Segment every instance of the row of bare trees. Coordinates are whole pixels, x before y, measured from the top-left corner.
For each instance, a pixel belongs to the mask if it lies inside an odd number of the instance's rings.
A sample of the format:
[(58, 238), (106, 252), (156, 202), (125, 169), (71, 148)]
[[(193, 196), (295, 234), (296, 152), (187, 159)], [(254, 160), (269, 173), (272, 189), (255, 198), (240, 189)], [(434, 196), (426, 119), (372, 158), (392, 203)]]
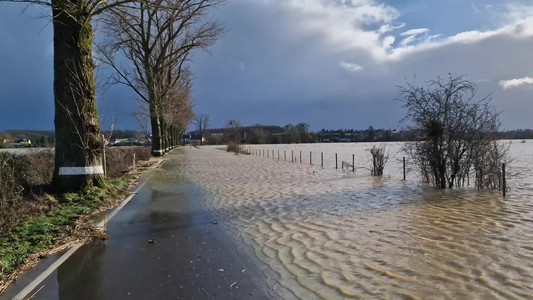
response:
[(223, 31), (218, 23), (203, 20), (209, 9), (220, 4), (224, 0), (0, 0), (8, 2), (19, 2), (45, 6), (51, 9), (54, 37), (54, 80), (55, 130), (56, 138), (54, 184), (60, 190), (74, 190), (102, 180), (102, 152), (104, 145), (96, 103), (95, 64), (93, 53), (95, 21), (102, 25), (105, 36), (103, 43), (97, 45), (97, 59), (115, 71), (108, 83), (123, 84), (133, 89), (144, 104), (141, 109), (150, 119), (154, 155), (161, 155), (175, 144), (193, 117), (190, 95), (192, 75), (188, 65), (194, 50), (211, 46)]
[(223, 31), (217, 22), (203, 21), (208, 9), (222, 2), (218, 0), (151, 0), (153, 1), (136, 3), (128, 6), (110, 9), (105, 18), (106, 40), (99, 48), (102, 62), (112, 68), (115, 72), (109, 82), (126, 85), (132, 89), (144, 103), (144, 110), (149, 115), (152, 132), (152, 151), (154, 155), (160, 155), (176, 144), (178, 138), (187, 128), (194, 116), (190, 100), (191, 72), (187, 65), (194, 49), (203, 49), (212, 45)]

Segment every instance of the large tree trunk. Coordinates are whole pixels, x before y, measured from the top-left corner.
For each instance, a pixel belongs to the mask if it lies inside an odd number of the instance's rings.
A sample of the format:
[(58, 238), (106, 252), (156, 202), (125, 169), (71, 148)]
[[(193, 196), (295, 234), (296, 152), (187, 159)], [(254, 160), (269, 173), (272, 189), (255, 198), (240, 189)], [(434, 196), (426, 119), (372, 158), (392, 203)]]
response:
[(164, 126), (163, 128), (164, 140), (165, 153), (169, 151), (170, 144), (169, 146), (168, 131), (168, 126), (166, 122), (163, 122)]
[(175, 146), (175, 141), (174, 136), (175, 138), (174, 131), (174, 127), (172, 124), (169, 128), (169, 134), (170, 146), (172, 150)]
[(157, 112), (157, 108), (152, 105), (150, 105), (150, 114), (152, 134), (152, 155), (155, 156), (163, 156), (164, 152), (162, 146), (161, 130), (161, 126), (160, 119)]
[(54, 64), (55, 130), (56, 141), (55, 154), (55, 168), (53, 182), (60, 190), (75, 190), (101, 179), (103, 175), (101, 156), (103, 144), (97, 110), (95, 93), (94, 66), (92, 54), (93, 33), (89, 15), (78, 8), (73, 12), (66, 14), (63, 8), (67, 5), (81, 7), (76, 1), (54, 0), (53, 5), (62, 9), (53, 9), (54, 45)]
[(167, 148), (166, 133), (166, 129), (165, 122), (164, 122), (161, 117), (159, 121), (160, 125), (160, 130), (161, 144), (161, 148), (164, 152), (165, 153), (167, 152)]

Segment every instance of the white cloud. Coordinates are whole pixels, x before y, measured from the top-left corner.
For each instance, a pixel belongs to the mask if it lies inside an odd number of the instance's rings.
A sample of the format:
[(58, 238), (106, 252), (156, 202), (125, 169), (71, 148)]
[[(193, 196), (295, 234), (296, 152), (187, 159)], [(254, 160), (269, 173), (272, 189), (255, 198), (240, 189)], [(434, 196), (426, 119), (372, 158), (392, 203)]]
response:
[[(399, 22), (394, 21), (400, 16), (399, 11), (393, 7), (374, 0), (341, 1), (327, 0), (289, 0), (285, 1), (273, 0), (262, 0), (262, 2), (274, 6), (281, 7), (286, 10), (292, 15), (293, 29), (303, 36), (308, 35), (319, 36), (321, 41), (331, 47), (332, 51), (339, 52), (358, 50), (368, 51), (377, 59), (382, 60), (386, 55), (386, 50), (383, 46), (384, 35), (404, 26)], [(377, 28), (371, 30), (367, 28)]]
[(507, 3), (504, 7), (504, 13), (501, 14), (500, 17), (504, 23), (512, 23), (517, 21), (515, 20), (521, 20), (530, 18), (533, 14), (533, 5), (528, 5), (522, 4), (522, 5), (514, 3)]
[(400, 25), (394, 26), (390, 24), (386, 24), (382, 25), (381, 26), (378, 31), (381, 34), (387, 33), (393, 31), (397, 29), (403, 28), (405, 25), (405, 23), (401, 23)]
[(490, 38), (498, 36), (510, 36), (518, 38), (526, 38), (533, 37), (533, 17), (523, 20), (496, 30), (486, 31), (471, 31), (461, 32), (455, 35), (445, 38), (441, 38), (437, 35), (428, 36), (427, 38), (415, 44), (408, 45), (407, 43), (402, 43), (401, 47), (394, 48), (390, 50), (385, 60), (399, 60), (406, 56), (454, 44), (471, 44)]
[(401, 36), (409, 36), (422, 34), (427, 33), (430, 31), (428, 28), (416, 28), (418, 29), (413, 29), (405, 31), (406, 32), (401, 33)]
[[(322, 42), (327, 44), (329, 51), (337, 52), (362, 51), (367, 53), (377, 62), (397, 61), (402, 59), (406, 56), (453, 44), (460, 44), (473, 43), (499, 35), (524, 36), (533, 36), (533, 5), (517, 4), (516, 2), (494, 6), (490, 13), (497, 16), (499, 28), (484, 31), (476, 30), (461, 32), (446, 37), (438, 34), (429, 35), (430, 28), (417, 28), (394, 34), (397, 30), (405, 25), (397, 20), (402, 13), (392, 6), (377, 0), (290, 0), (283, 1), (275, 0), (256, 0), (285, 9), (293, 15), (293, 23), (295, 30), (304, 35), (319, 35)], [(471, 2), (474, 8), (480, 9), (475, 3)], [(405, 37), (397, 42), (398, 37)]]
[[(480, 98), (491, 93), (498, 111), (503, 111), (502, 119), (507, 129), (531, 126), (530, 115), (533, 105), (530, 101), (516, 101), (530, 98), (532, 85), (506, 90), (498, 84), (499, 80), (533, 76), (530, 49), (533, 49), (533, 35), (528, 32), (533, 26), (528, 19), (518, 19), (508, 24), (492, 23), (492, 17), (474, 15), (473, 11), (461, 12), (461, 17), (476, 16), (464, 24), (460, 23), (448, 28), (457, 28), (455, 32), (438, 35), (442, 19), (453, 20), (457, 11), (431, 11), (422, 0), (412, 1), (424, 6), (424, 15), (415, 17), (417, 23), (411, 22), (412, 10), (404, 17), (365, 26), (354, 12), (356, 4), (336, 5), (331, 3), (355, 3), (355, 0), (311, 0), (298, 2), (289, 0), (236, 0), (227, 6), (227, 17), (228, 31), (224, 41), (215, 45), (212, 56), (208, 55), (194, 73), (201, 74), (195, 84), (195, 99), (229, 99), (223, 107), (242, 107), (243, 122), (251, 123), (266, 120), (270, 123), (286, 124), (296, 119), (308, 120), (313, 126), (336, 127), (352, 126), (365, 128), (369, 125), (388, 128), (390, 120), (396, 121), (403, 117), (404, 111), (398, 101), (389, 101), (398, 97), (397, 86), (407, 82), (419, 85), (438, 76), (446, 77), (447, 73), (467, 75), (470, 80), (478, 81)], [(254, 68), (246, 67), (247, 76), (231, 76), (242, 71), (237, 66), (242, 61), (254, 61)], [(223, 106), (213, 101), (208, 107), (212, 114), (222, 115)], [(402, 40), (417, 33), (417, 39), (405, 46), (401, 46)], [(477, 1), (483, 14), (488, 13), (481, 0)], [(268, 110), (271, 102), (284, 109)], [(501, 11), (501, 5), (495, 5), (494, 12)], [(464, 8), (468, 10), (470, 4), (467, 0)], [(454, 0), (457, 4), (465, 0)], [(400, 24), (405, 21), (403, 29)]]
[(341, 62), (340, 65), (343, 69), (349, 72), (353, 72), (354, 73), (360, 71), (364, 69), (365, 68), (360, 65), (355, 63), (344, 62)]
[(474, 1), (471, 1), (471, 6), (473, 10), (475, 13), (479, 13), (481, 12), (479, 8)]
[(523, 85), (533, 85), (533, 77), (525, 77), (523, 78), (507, 80), (503, 80), (499, 81), (500, 86), (505, 90), (510, 88), (514, 88)]
[(383, 40), (383, 46), (381, 46), (385, 49), (390, 49), (394, 43), (395, 41), (395, 37), (393, 36), (386, 36)]

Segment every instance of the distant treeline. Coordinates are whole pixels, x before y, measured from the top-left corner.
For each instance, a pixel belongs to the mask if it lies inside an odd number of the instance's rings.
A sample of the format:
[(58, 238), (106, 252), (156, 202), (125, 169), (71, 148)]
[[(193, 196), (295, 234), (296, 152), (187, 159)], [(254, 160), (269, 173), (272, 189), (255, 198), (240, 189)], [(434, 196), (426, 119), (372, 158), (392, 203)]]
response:
[[(303, 143), (325, 143), (348, 142), (394, 141), (405, 141), (415, 139), (420, 135), (413, 131), (401, 131), (381, 129), (374, 129), (371, 125), (368, 129), (362, 130), (348, 129), (328, 130), (324, 129), (316, 132), (309, 131), (309, 125), (305, 123), (300, 123), (295, 125), (289, 124), (283, 127), (277, 126), (270, 126), (256, 125), (241, 128), (241, 142), (247, 144), (280, 144)], [(229, 130), (225, 128), (218, 128), (216, 129), (207, 129), (204, 137), (208, 144), (225, 144), (232, 138)], [(197, 132), (191, 132), (192, 135), (197, 134)]]
[(533, 139), (533, 130), (531, 129), (516, 129), (518, 130), (514, 130), (499, 132), (497, 135), (499, 139)]
[[(242, 143), (251, 144), (312, 143), (359, 142), (410, 141), (420, 139), (422, 135), (420, 132), (409, 130), (402, 131), (387, 129), (375, 129), (371, 126), (364, 130), (350, 129), (343, 129), (329, 130), (325, 129), (315, 132), (309, 131), (309, 125), (305, 123), (300, 123), (295, 125), (289, 124), (285, 126), (273, 126), (257, 125), (241, 127)], [(10, 147), (13, 142), (23, 139), (31, 140), (34, 147), (53, 147), (55, 140), (54, 131), (48, 130), (10, 130), (8, 131), (0, 132), (0, 148), (6, 147)], [(206, 129), (205, 138), (208, 144), (224, 144), (228, 142), (228, 128)], [(133, 138), (145, 138), (148, 133), (138, 130), (116, 130), (112, 132), (102, 132), (109, 140)], [(533, 129), (518, 129), (500, 132), (497, 135), (499, 139), (533, 139)], [(197, 132), (193, 131), (189, 133), (195, 135)]]
[[(55, 143), (55, 132), (52, 130), (9, 130), (7, 131), (0, 132), (0, 148), (5, 148), (10, 147), (14, 142), (25, 139), (31, 140), (31, 147), (54, 147)], [(103, 131), (102, 134), (109, 140), (136, 138), (146, 138), (148, 133), (137, 130), (114, 130), (113, 132)]]
[[(245, 144), (276, 144), (307, 143), (327, 143), (350, 142), (376, 142), (399, 141), (411, 141), (423, 139), (423, 132), (414, 130), (375, 129), (372, 125), (365, 129), (342, 129), (330, 130), (324, 129), (315, 132), (309, 131), (309, 125), (305, 123), (300, 123), (295, 125), (289, 124), (285, 126), (265, 126), (259, 124), (240, 128), (241, 136), (241, 142)], [(214, 129), (207, 129), (204, 138), (208, 144), (227, 144), (232, 138), (233, 131), (227, 128), (218, 128)], [(497, 134), (499, 139), (533, 139), (533, 130), (528, 129), (522, 130), (522, 129), (517, 130), (505, 131)], [(196, 136), (198, 131), (193, 131), (189, 133)]]

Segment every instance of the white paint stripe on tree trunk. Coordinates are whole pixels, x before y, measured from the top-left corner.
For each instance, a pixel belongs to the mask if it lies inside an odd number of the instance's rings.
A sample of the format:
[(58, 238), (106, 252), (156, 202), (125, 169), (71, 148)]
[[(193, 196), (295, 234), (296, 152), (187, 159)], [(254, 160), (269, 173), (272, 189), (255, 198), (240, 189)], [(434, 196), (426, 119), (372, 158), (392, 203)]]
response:
[(164, 150), (154, 150), (151, 152), (156, 153), (164, 153)]
[(61, 167), (60, 166), (58, 175), (70, 176), (75, 175), (87, 175), (100, 174), (104, 174), (103, 166), (88, 166), (86, 167)]

